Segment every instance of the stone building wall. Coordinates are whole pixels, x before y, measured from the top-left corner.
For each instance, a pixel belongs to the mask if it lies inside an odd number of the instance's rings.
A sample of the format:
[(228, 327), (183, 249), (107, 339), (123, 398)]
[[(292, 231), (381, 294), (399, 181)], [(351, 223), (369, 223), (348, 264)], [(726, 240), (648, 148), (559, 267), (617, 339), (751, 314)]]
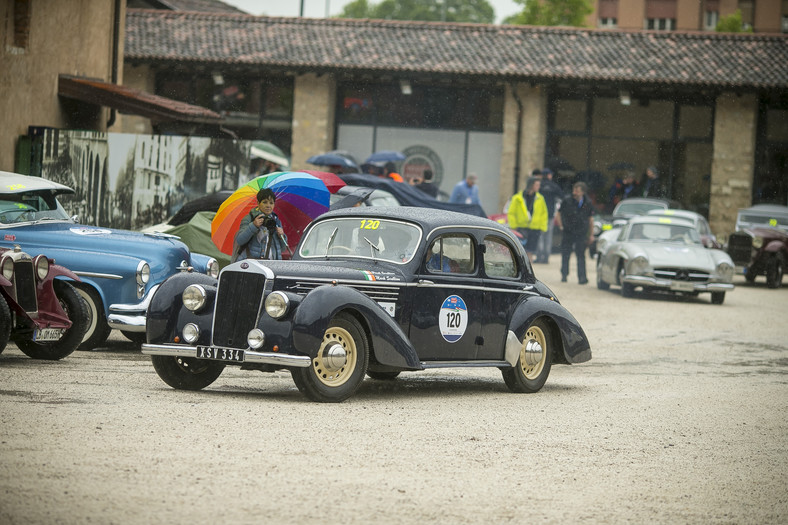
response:
[(292, 130), (291, 169), (315, 169), (306, 163), (306, 159), (313, 155), (333, 149), (335, 130), (335, 107), (337, 84), (335, 78), (331, 75), (306, 74), (296, 77), (294, 85), (294, 100)]
[(714, 138), (711, 181), (709, 222), (713, 231), (719, 235), (733, 232), (738, 209), (750, 206), (752, 202), (758, 102), (757, 96), (753, 94), (744, 94), (724, 93), (717, 98), (715, 113)]

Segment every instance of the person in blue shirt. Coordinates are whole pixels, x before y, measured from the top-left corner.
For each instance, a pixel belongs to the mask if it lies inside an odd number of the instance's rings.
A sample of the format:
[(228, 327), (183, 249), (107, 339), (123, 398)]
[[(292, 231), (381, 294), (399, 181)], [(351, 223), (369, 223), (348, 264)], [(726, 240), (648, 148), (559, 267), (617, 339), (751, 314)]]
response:
[(453, 203), (474, 204), (481, 205), (479, 197), (479, 190), (477, 184), (477, 175), (473, 173), (469, 173), (466, 178), (455, 185), (449, 198), (449, 202)]

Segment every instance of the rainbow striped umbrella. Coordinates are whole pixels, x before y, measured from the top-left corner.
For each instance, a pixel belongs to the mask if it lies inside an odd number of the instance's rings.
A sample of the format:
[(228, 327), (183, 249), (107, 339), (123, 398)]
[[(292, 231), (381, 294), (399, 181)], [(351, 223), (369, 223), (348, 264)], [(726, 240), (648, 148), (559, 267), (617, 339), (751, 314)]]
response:
[(233, 241), (242, 220), (257, 204), (256, 195), (260, 189), (269, 188), (276, 194), (275, 212), (280, 218), (291, 249), (295, 247), (305, 228), (312, 220), (329, 209), (329, 190), (323, 180), (311, 174), (303, 172), (275, 172), (255, 178), (237, 190), (222, 203), (211, 224), (211, 239), (221, 252), (232, 255)]

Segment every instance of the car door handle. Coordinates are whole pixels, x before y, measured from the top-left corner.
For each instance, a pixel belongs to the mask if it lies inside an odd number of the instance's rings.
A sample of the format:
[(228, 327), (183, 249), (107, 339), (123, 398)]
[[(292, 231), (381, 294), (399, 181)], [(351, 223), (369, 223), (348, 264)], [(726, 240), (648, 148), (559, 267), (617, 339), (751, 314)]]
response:
[(419, 286), (434, 286), (435, 284), (433, 281), (424, 279), (420, 279), (417, 284)]

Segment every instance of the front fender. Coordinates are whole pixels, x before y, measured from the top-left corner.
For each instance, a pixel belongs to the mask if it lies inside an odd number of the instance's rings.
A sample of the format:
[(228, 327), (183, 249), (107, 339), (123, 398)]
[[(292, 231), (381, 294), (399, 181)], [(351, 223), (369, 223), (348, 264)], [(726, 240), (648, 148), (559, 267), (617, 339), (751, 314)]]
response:
[(182, 293), (185, 288), (192, 284), (201, 284), (207, 286), (215, 287), (218, 282), (215, 278), (195, 272), (185, 272), (175, 274), (163, 282), (156, 291), (151, 300), (147, 313), (146, 326), (147, 340), (151, 343), (171, 343), (179, 333), (179, 328), (187, 322), (194, 322), (201, 328), (201, 336), (199, 342), (207, 345), (210, 340), (210, 331), (213, 314), (213, 304), (208, 304), (198, 313), (191, 312), (183, 306)]
[(343, 286), (325, 285), (314, 289), (303, 299), (294, 316), (293, 335), (293, 343), (297, 350), (314, 358), (321, 344), (323, 335), (335, 315), (344, 310), (351, 310), (363, 319), (369, 334), (375, 358), (380, 364), (403, 369), (418, 370), (422, 369), (418, 355), (407, 337), (391, 317), (380, 306), (367, 296), (352, 288)]
[(531, 296), (525, 298), (516, 308), (509, 325), (509, 330), (515, 334), (518, 341), (521, 341), (527, 329), (537, 318), (545, 316), (549, 318), (560, 336), (560, 341), (562, 354), (553, 354), (558, 361), (567, 364), (584, 362), (591, 359), (591, 353), (590, 344), (581, 326), (569, 311), (556, 301), (541, 296)]
[(771, 253), (778, 253), (784, 250), (784, 242), (777, 240), (768, 242), (763, 248), (762, 248), (764, 252)]
[(50, 271), (49, 276), (53, 278), (63, 276), (79, 282), (81, 281), (80, 277), (75, 273), (69, 269), (63, 266), (54, 264), (50, 266)]

